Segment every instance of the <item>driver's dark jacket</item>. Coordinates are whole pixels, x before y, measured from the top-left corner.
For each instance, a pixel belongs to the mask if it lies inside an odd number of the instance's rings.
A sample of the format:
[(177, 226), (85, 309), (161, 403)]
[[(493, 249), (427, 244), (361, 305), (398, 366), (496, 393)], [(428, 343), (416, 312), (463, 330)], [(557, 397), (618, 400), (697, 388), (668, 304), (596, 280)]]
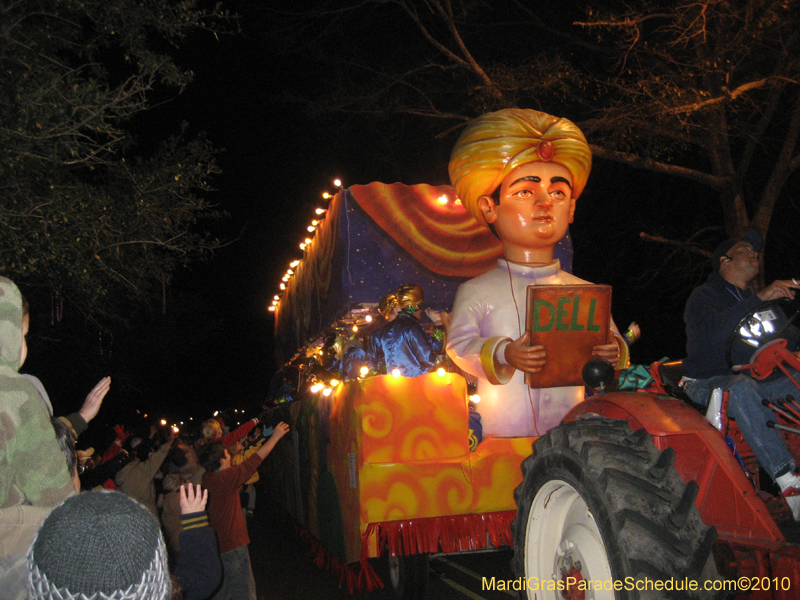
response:
[(726, 351), (731, 334), (740, 320), (762, 302), (750, 289), (744, 290), (725, 280), (716, 272), (712, 272), (705, 283), (692, 292), (685, 306), (684, 317), (687, 339), (687, 356), (683, 361), (683, 371), (685, 376), (695, 379), (705, 379), (721, 375), (730, 375), (731, 371), (726, 358)]

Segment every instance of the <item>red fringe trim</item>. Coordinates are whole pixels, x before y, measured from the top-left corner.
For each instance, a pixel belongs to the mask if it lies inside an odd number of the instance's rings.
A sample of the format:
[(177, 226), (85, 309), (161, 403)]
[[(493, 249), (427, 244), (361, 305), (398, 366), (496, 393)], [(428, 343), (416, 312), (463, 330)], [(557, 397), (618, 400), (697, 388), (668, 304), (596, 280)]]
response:
[(379, 555), (387, 547), (391, 556), (425, 553), (445, 553), (483, 549), (491, 546), (496, 547), (513, 545), (510, 525), (516, 515), (516, 511), (498, 511), (500, 512), (437, 517), (409, 520), (370, 523), (362, 536), (362, 554), (367, 552), (369, 538), (374, 534), (377, 536)]
[(339, 588), (346, 584), (349, 595), (365, 591), (370, 592), (385, 587), (382, 581), (366, 558), (362, 558), (359, 562), (347, 564), (332, 553), (304, 527), (295, 521), (294, 523), (301, 537), (310, 547), (309, 555), (316, 566), (327, 570), (339, 578)]
[(425, 553), (446, 553), (485, 549), (490, 545), (494, 547), (511, 546), (513, 542), (510, 526), (516, 515), (516, 511), (499, 511), (490, 513), (458, 515), (409, 520), (370, 523), (362, 535), (362, 558), (357, 562), (346, 564), (329, 550), (305, 528), (296, 521), (292, 520), (301, 538), (310, 545), (309, 556), (315, 565), (328, 571), (339, 578), (339, 588), (346, 585), (349, 595), (366, 591), (370, 592), (384, 588), (384, 584), (371, 565), (367, 556), (369, 539), (374, 533), (377, 537), (380, 556), (386, 548), (391, 556)]

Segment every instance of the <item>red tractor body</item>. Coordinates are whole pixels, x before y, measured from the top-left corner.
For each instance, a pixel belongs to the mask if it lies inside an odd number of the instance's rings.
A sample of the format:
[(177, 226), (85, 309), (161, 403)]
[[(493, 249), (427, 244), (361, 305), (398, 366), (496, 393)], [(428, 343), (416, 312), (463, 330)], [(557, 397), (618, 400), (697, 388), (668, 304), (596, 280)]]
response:
[[(653, 442), (660, 451), (671, 447), (675, 452), (674, 467), (685, 481), (695, 481), (699, 487), (695, 502), (704, 522), (717, 528), (718, 537), (714, 552), (720, 574), (729, 580), (737, 580), (737, 587), (732, 596), (756, 599), (786, 599), (798, 597), (800, 586), (800, 546), (789, 543), (776, 522), (792, 519), (782, 501), (756, 489), (752, 480), (742, 468), (720, 432), (711, 425), (702, 414), (681, 400), (669, 396), (638, 392), (634, 393), (616, 392), (589, 399), (574, 409), (564, 421), (568, 422), (595, 415), (626, 421), (634, 431), (643, 428), (652, 436)], [(757, 473), (757, 466), (748, 447), (739, 439), (736, 446), (746, 465)], [(790, 440), (792, 451), (797, 456), (797, 440)], [(732, 422), (731, 433), (733, 438), (741, 437)]]

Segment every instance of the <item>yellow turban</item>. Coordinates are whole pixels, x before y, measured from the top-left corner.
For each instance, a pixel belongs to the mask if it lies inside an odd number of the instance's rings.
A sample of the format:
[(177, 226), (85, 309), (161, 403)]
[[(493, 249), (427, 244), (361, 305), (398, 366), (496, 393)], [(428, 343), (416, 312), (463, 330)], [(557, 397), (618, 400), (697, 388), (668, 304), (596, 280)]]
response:
[(462, 133), (453, 149), (449, 165), (450, 180), (466, 209), (483, 225), (487, 225), (477, 201), (480, 196), (492, 194), (511, 171), (530, 162), (549, 161), (561, 165), (573, 175), (573, 198), (578, 198), (584, 189), (591, 169), (592, 155), (584, 135), (576, 125), (568, 120), (530, 109), (506, 109), (485, 114), (473, 120)]

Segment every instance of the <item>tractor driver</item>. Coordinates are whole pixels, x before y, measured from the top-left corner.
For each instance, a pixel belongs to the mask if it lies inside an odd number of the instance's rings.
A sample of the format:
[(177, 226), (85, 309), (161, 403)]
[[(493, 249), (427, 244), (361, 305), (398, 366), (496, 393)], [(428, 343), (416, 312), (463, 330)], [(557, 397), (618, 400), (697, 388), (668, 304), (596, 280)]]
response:
[[(542, 346), (529, 346), (526, 331), (526, 288), (530, 285), (560, 285), (588, 283), (562, 270), (559, 261), (554, 259), (554, 247), (564, 237), (573, 218), (576, 202), (585, 186), (591, 168), (592, 154), (583, 134), (572, 122), (533, 110), (507, 109), (479, 116), (467, 126), (454, 147), (449, 166), (450, 179), (466, 209), (502, 241), (505, 256), (498, 260), (497, 268), (460, 285), (457, 293), (448, 334), (447, 353), (460, 368), (478, 378), (479, 405), (484, 437), (538, 436), (559, 423), (568, 411), (585, 398), (583, 385), (534, 390), (525, 384), (523, 372), (539, 372), (547, 362), (547, 350)], [(616, 365), (623, 341), (612, 321), (611, 327), (618, 342), (596, 346), (592, 353)]]
[[(763, 467), (784, 492), (793, 488), (800, 488), (800, 477), (793, 473), (794, 462), (780, 431), (766, 427), (766, 421), (775, 419), (771, 409), (762, 405), (761, 399), (775, 400), (799, 392), (793, 383), (786, 377), (768, 381), (758, 381), (745, 374), (732, 374), (726, 356), (728, 340), (740, 320), (763, 301), (781, 298), (794, 298), (795, 290), (800, 288), (795, 280), (777, 280), (757, 293), (751, 288), (759, 272), (759, 253), (763, 245), (763, 237), (752, 228), (739, 238), (726, 240), (715, 249), (712, 259), (713, 270), (704, 284), (694, 290), (687, 301), (684, 314), (687, 338), (687, 356), (683, 362), (684, 377), (682, 384), (686, 393), (693, 401), (706, 406), (714, 388), (728, 389), (730, 393), (728, 410)], [(795, 520), (800, 520), (800, 495), (786, 497)]]

